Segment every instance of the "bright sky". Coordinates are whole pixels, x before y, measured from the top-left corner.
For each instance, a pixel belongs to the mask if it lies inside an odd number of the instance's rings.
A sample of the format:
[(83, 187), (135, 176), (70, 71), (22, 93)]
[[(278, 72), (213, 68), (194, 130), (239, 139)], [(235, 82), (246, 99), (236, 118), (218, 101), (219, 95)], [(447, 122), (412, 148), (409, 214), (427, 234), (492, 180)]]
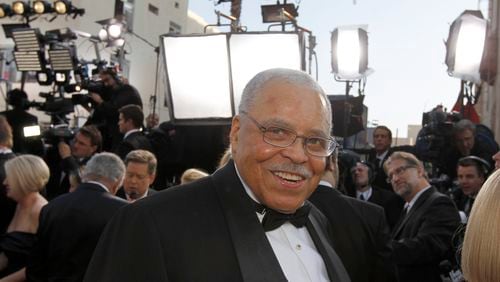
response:
[[(330, 33), (338, 26), (368, 24), (369, 48), (369, 65), (375, 72), (368, 77), (365, 92), (365, 104), (368, 108), (368, 120), (388, 126), (393, 131), (393, 135), (407, 136), (407, 124), (421, 124), (422, 114), (440, 103), (450, 110), (457, 98), (460, 85), (459, 79), (448, 76), (444, 62), (446, 51), (444, 43), (448, 36), (449, 24), (465, 10), (473, 10), (481, 8), (486, 18), (488, 0), (426, 0), (412, 1), (390, 0), (289, 0), (288, 3), (299, 4), (298, 24), (313, 31), (317, 42), (316, 50), (319, 66), (319, 81), (328, 94), (345, 94), (345, 85), (334, 80), (331, 70), (330, 58)], [(241, 23), (248, 27), (248, 31), (267, 31), (267, 26), (262, 23), (260, 4), (275, 4), (275, 1), (242, 0)], [(201, 16), (209, 23), (216, 23), (214, 8), (226, 14), (230, 14), (230, 3), (225, 3), (213, 7), (217, 0), (190, 0), (188, 8)], [(358, 91), (354, 89), (350, 92), (354, 94)]]

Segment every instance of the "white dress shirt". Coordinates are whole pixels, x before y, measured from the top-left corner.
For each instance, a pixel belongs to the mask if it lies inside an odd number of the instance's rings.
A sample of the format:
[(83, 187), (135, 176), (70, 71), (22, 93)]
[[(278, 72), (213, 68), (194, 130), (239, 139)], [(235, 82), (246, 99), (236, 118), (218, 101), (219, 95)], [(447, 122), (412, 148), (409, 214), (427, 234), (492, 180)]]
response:
[[(320, 254), (316, 248), (312, 239), (306, 227), (297, 228), (287, 221), (283, 225), (276, 229), (265, 233), (276, 256), (283, 272), (289, 282), (320, 281), (330, 281), (328, 275), (325, 264)], [(241, 177), (235, 164), (237, 174), (244, 187), (246, 192), (255, 202), (260, 203), (251, 190)], [(256, 212), (259, 221), (262, 222), (264, 216)]]

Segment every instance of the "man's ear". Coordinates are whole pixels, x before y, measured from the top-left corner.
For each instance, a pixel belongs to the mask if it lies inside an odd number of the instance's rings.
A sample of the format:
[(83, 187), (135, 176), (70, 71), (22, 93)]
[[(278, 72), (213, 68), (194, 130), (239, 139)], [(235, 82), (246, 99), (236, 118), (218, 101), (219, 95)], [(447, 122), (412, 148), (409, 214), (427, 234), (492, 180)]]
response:
[(230, 146), (232, 149), (232, 154), (237, 149), (237, 145), (239, 141), (240, 120), (240, 115), (236, 115), (232, 120), (230, 134)]

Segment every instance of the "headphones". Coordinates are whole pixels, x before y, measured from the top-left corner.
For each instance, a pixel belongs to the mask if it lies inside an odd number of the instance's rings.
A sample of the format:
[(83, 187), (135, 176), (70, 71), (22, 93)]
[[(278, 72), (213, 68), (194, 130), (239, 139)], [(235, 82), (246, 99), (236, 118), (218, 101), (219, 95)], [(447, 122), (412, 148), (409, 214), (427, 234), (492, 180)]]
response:
[(475, 156), (470, 155), (472, 156), (467, 156), (459, 159), (457, 165), (458, 166), (464, 166), (468, 165), (468, 161), (470, 163), (471, 161), (475, 163), (478, 169), (479, 169), (483, 172), (483, 176), (486, 178), (488, 175), (490, 171), (491, 167), (489, 163), (485, 160), (482, 158)]

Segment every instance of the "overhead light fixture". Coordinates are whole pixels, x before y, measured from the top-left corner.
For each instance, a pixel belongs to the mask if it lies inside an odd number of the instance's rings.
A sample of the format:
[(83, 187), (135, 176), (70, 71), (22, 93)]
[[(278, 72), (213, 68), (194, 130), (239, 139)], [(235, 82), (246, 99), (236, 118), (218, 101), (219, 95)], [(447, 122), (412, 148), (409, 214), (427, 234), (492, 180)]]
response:
[(12, 3), (12, 10), (15, 15), (22, 15), (29, 14), (30, 9), (28, 3), (24, 1), (16, 1)]
[(69, 1), (65, 0), (58, 0), (53, 3), (54, 10), (57, 14), (62, 15), (69, 13), (71, 7), (71, 3)]
[(284, 22), (289, 21), (296, 18), (298, 15), (297, 9), (296, 9), (294, 4), (277, 4), (275, 5), (261, 5), (261, 11), (264, 24), (265, 23), (280, 22)]
[(4, 3), (0, 3), (0, 18), (3, 18), (8, 17), (12, 15), (12, 10), (10, 5)]
[(451, 26), (446, 44), (447, 49), (445, 62), (448, 67), (448, 74), (454, 77), (473, 82), (480, 82), (480, 67), (483, 55), (485, 43), (487, 27), (487, 22), (480, 11), (472, 10), (466, 10), (458, 18), (454, 20)]
[(368, 38), (366, 29), (356, 26), (352, 27), (340, 27), (335, 29), (332, 33), (331, 39), (332, 61), (332, 69), (337, 79), (346, 80), (358, 80), (368, 75)]
[(51, 13), (53, 10), (51, 6), (51, 4), (44, 0), (37, 0), (32, 3), (32, 9), (35, 14), (38, 14)]

